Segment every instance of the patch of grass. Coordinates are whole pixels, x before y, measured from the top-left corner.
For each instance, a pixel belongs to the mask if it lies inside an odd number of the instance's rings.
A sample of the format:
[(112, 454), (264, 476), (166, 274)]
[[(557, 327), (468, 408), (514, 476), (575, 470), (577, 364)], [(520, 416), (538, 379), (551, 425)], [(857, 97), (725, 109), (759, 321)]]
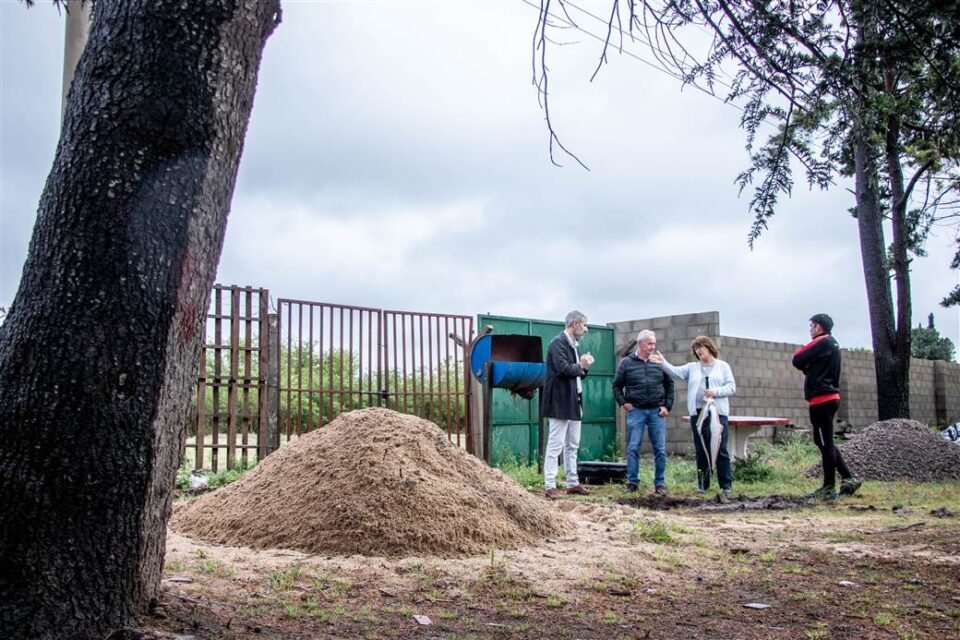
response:
[(825, 541), (841, 543), (848, 542), (859, 542), (865, 540), (866, 538), (865, 534), (845, 531), (827, 531), (822, 534)]
[(881, 612), (874, 615), (873, 620), (874, 624), (878, 626), (883, 627), (891, 625), (896, 619), (891, 613)]
[[(206, 489), (213, 489), (221, 487), (236, 481), (243, 477), (247, 472), (257, 465), (255, 457), (244, 466), (242, 460), (238, 458), (236, 468), (229, 470), (222, 470), (215, 473), (204, 470), (199, 471), (207, 480)], [(175, 488), (183, 490), (192, 490), (191, 477), (194, 470), (192, 458), (186, 459), (177, 472), (175, 482)]]
[(358, 621), (372, 623), (378, 621), (378, 617), (374, 614), (372, 605), (362, 605), (354, 617), (354, 619)]
[(771, 550), (763, 553), (758, 556), (758, 558), (761, 562), (770, 563), (776, 561), (778, 556), (775, 551)]
[(914, 515), (922, 515), (926, 512), (941, 507), (956, 504), (956, 496), (960, 488), (960, 482), (953, 481), (918, 483), (900, 481), (890, 482), (873, 482), (867, 481), (856, 495), (861, 501), (874, 505), (879, 509), (886, 510), (891, 509), (895, 505), (899, 505), (914, 512)]
[(652, 521), (648, 522), (638, 521), (633, 526), (633, 531), (639, 534), (643, 540), (657, 544), (667, 544), (673, 542), (673, 538), (667, 525), (659, 521)]
[(165, 568), (167, 571), (175, 573), (183, 572), (186, 568), (185, 562), (178, 560), (174, 560), (166, 563)]
[(811, 640), (817, 640), (828, 637), (828, 629), (826, 624), (822, 622), (817, 622), (812, 624), (810, 629), (805, 633), (805, 637)]
[(301, 617), (302, 612), (299, 605), (291, 603), (284, 605), (284, 617), (291, 619), (296, 619)]
[(709, 607), (707, 611), (708, 613), (708, 617), (724, 617), (729, 616), (733, 614), (733, 609), (729, 605), (717, 604)]
[[(528, 464), (521, 462), (516, 458), (507, 453), (498, 456), (500, 470), (510, 477), (526, 489), (543, 489), (543, 477), (542, 473), (538, 472), (536, 464)], [(562, 466), (557, 477), (558, 486), (562, 486), (562, 478), (565, 478)]]
[(682, 565), (679, 555), (665, 550), (661, 547), (656, 550), (653, 557), (664, 566), (660, 568), (666, 571), (674, 571)]
[(711, 544), (710, 539), (705, 535), (697, 534), (693, 534), (690, 538), (685, 541), (690, 546), (705, 550), (710, 548)]
[(793, 564), (789, 564), (781, 566), (781, 571), (782, 573), (798, 575), (805, 575), (809, 574), (809, 570), (799, 565)]
[(201, 573), (213, 575), (219, 578), (228, 578), (233, 576), (234, 572), (232, 567), (221, 565), (220, 563), (210, 559), (199, 560), (197, 567), (197, 571)]
[(733, 564), (723, 569), (724, 576), (736, 579), (737, 576), (751, 574), (755, 572), (750, 564), (745, 564), (742, 559), (739, 564)]
[(496, 598), (517, 601), (527, 601), (532, 595), (530, 588), (524, 581), (518, 580), (502, 566), (498, 566), (492, 569), (487, 567), (479, 577), (472, 583), (471, 588), (476, 592), (481, 592), (485, 590), (492, 590), (495, 594)]
[(558, 608), (563, 606), (567, 604), (567, 599), (562, 596), (554, 594), (552, 594), (546, 598), (545, 605), (550, 608)]
[(766, 481), (773, 475), (773, 468), (763, 460), (760, 452), (755, 452), (748, 455), (746, 459), (739, 460), (735, 460), (733, 466), (733, 477), (736, 482), (741, 483), (758, 483)]
[(353, 584), (352, 580), (346, 579), (337, 579), (332, 582), (332, 586), (334, 593), (336, 597), (342, 597), (352, 588)]
[(283, 569), (276, 569), (270, 572), (269, 577), (271, 589), (275, 591), (283, 591), (291, 589), (297, 582), (301, 576), (301, 570), (300, 566), (293, 566)]
[(605, 624), (612, 625), (619, 624), (621, 619), (617, 613), (610, 611), (605, 611), (602, 616), (602, 622)]

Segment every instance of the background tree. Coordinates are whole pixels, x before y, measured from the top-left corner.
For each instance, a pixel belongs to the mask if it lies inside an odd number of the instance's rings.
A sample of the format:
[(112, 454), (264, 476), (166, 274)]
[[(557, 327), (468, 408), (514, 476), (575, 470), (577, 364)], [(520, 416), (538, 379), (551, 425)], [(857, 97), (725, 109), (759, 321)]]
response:
[(954, 361), (955, 347), (950, 339), (941, 335), (934, 325), (934, 316), (931, 312), (928, 317), (928, 324), (926, 328), (919, 325), (912, 330), (912, 357), (934, 360)]
[[(612, 0), (608, 33), (598, 67), (606, 60), (609, 49), (629, 36), (647, 44), (664, 70), (682, 81), (743, 105), (742, 127), (746, 130), (750, 164), (736, 180), (741, 190), (752, 189), (750, 209), (755, 217), (747, 240), (751, 246), (768, 226), (781, 196), (789, 195), (794, 185), (794, 166), (801, 167), (809, 185), (827, 189), (840, 177), (853, 177), (856, 203), (850, 211), (857, 220), (875, 361), (879, 418), (909, 417), (909, 365), (911, 333), (910, 261), (923, 253), (923, 243), (936, 219), (957, 216), (960, 188), (960, 2), (936, 0), (636, 0)], [(574, 24), (565, 8), (569, 0), (541, 0), (541, 18), (535, 39), (535, 83), (545, 104), (548, 98), (546, 50), (551, 41), (547, 30), (559, 21)], [(943, 302), (960, 302), (960, 288)], [(891, 242), (885, 241), (885, 223), (890, 228)], [(556, 134), (549, 125), (552, 152)], [(952, 265), (960, 267), (960, 250)]]
[(165, 531), (203, 332), (202, 323), (219, 256), (263, 48), (279, 19), (279, 0), (99, 0), (94, 4), (92, 27), (69, 94), (59, 146), (43, 194), (19, 289), (0, 332), (0, 581), (0, 628), (5, 638), (100, 638), (127, 624), (156, 597), (163, 562)]

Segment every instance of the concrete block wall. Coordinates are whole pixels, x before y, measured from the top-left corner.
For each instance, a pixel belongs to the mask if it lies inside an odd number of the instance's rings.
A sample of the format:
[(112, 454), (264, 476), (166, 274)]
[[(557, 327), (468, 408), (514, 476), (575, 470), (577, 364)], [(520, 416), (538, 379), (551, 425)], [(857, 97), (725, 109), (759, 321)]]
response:
[(922, 359), (911, 358), (910, 369), (910, 413), (912, 419), (930, 425), (937, 425), (935, 381), (935, 370), (934, 361)]
[[(793, 425), (806, 425), (808, 421), (807, 405), (803, 397), (803, 375), (792, 366), (792, 356), (801, 345), (727, 336), (723, 336), (720, 357), (731, 365), (737, 384), (737, 392), (731, 400), (731, 414), (738, 415), (770, 416), (788, 418)], [(776, 427), (763, 427), (756, 437), (771, 439), (776, 435)]]
[(937, 409), (937, 425), (944, 427), (951, 424), (960, 421), (960, 364), (952, 362), (934, 361), (935, 377), (935, 401)]
[(848, 423), (857, 429), (865, 427), (877, 421), (877, 395), (874, 358), (872, 351), (858, 349), (854, 350), (843, 350), (840, 391), (842, 399), (837, 418)]

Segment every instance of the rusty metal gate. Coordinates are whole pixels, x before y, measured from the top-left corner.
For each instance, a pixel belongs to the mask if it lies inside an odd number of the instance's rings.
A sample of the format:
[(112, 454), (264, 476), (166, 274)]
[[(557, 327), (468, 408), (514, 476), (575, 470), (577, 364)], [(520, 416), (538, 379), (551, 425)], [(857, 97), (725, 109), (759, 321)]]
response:
[(214, 285), (206, 321), (204, 342), (201, 352), (192, 426), (188, 429), (185, 458), (192, 468), (204, 468), (217, 472), (221, 466), (227, 469), (251, 466), (266, 455), (269, 443), (262, 436), (267, 419), (266, 373), (268, 369), (269, 346), (267, 325), (269, 294), (267, 290), (248, 287)]
[(398, 311), (281, 298), (277, 300), (278, 324), (277, 338), (279, 409), (278, 431), (281, 443), (326, 424), (343, 412), (366, 407), (378, 406), (420, 416), (439, 425), (453, 442), (471, 451), (469, 407), (469, 371), (464, 365), (463, 341), (469, 341), (474, 331), (473, 318), (468, 316)]

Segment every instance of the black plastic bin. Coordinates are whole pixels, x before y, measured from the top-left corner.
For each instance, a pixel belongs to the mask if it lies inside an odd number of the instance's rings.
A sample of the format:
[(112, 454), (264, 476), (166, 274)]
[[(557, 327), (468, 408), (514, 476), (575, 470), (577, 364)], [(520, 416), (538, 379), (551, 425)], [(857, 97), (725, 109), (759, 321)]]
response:
[(585, 461), (578, 461), (577, 466), (578, 480), (584, 484), (597, 485), (613, 483), (621, 483), (625, 481), (626, 477), (626, 462)]

